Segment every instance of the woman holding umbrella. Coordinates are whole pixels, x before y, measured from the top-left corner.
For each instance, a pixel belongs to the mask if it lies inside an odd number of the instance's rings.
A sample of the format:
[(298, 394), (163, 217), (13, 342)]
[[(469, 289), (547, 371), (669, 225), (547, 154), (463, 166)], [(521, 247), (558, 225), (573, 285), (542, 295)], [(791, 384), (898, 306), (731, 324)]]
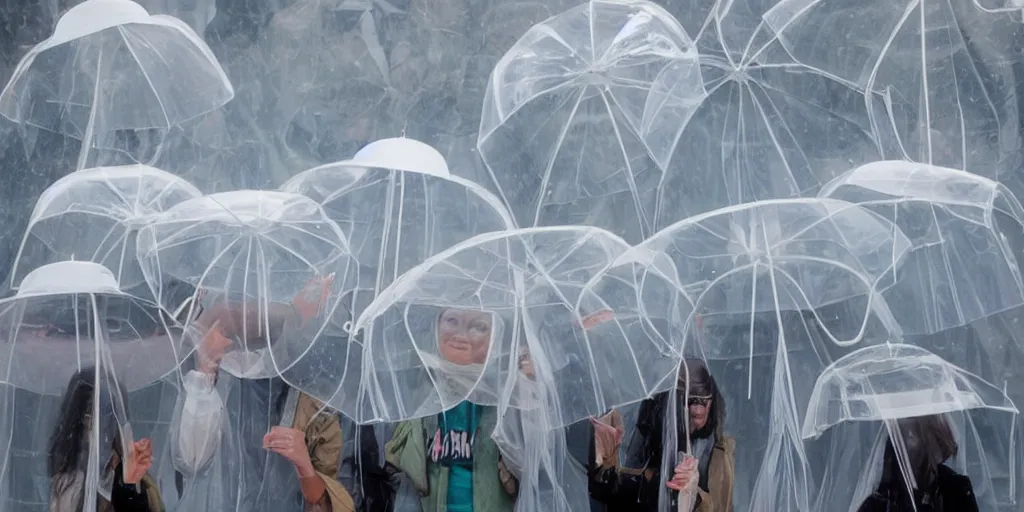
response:
[[(311, 283), (293, 300), (292, 308), (276, 303), (263, 315), (253, 313), (249, 305), (234, 307), (221, 302), (200, 313), (196, 323), (204, 335), (197, 351), (197, 367), (185, 375), (185, 399), (177, 425), (178, 468), (195, 482), (205, 481), (191, 491), (187, 481), (182, 504), (217, 507), (226, 502), (223, 495), (238, 492), (239, 510), (268, 511), (346, 512), (355, 510), (352, 498), (336, 479), (342, 447), (341, 431), (338, 417), (323, 410), (322, 403), (275, 378), (268, 343), (278, 337), (287, 318), (294, 313), (303, 323), (316, 316), (325, 292), (323, 279)], [(237, 436), (235, 448), (220, 453), (226, 460), (214, 461), (223, 437)], [(271, 332), (259, 329), (261, 319), (270, 321)], [(243, 335), (246, 339), (239, 350), (229, 350)], [(224, 481), (232, 475), (240, 479), (237, 484)], [(267, 453), (278, 455), (279, 459), (267, 458)], [(222, 370), (229, 375), (222, 380)], [(226, 420), (228, 429), (222, 430)]]
[(88, 440), (93, 436), (92, 429), (99, 428), (101, 441), (111, 441), (112, 455), (101, 478), (113, 479), (107, 497), (101, 489), (96, 509), (100, 512), (164, 512), (160, 491), (148, 474), (152, 461), (151, 440), (144, 439), (134, 442), (127, 457), (123, 454), (120, 432), (113, 418), (92, 418), (93, 400), (100, 399), (100, 415), (113, 416), (114, 408), (111, 393), (121, 391), (103, 388), (97, 396), (95, 385), (95, 368), (87, 368), (76, 373), (71, 379), (62, 401), (59, 419), (50, 441), (48, 467), (51, 480), (50, 512), (74, 512), (83, 510), (86, 497), (83, 492), (89, 454)]
[[(454, 407), (435, 416), (399, 423), (385, 448), (386, 460), (392, 469), (403, 472), (419, 493), (423, 512), (503, 512), (512, 511), (518, 483), (503, 461), (497, 445), (487, 434), (495, 429), (497, 418), (496, 409), (464, 400)], [(446, 308), (438, 315), (436, 331), (438, 361), (434, 362), (453, 382), (453, 386), (464, 387), (472, 375), (474, 380), (482, 374), (491, 344), (492, 332), (492, 316), (486, 312)]]
[[(657, 511), (661, 484), (676, 494), (696, 490), (697, 494), (694, 510), (701, 512), (728, 512), (732, 510), (735, 440), (724, 433), (725, 407), (724, 399), (706, 366), (701, 360), (686, 360), (680, 372), (680, 384), (677, 396), (685, 399), (688, 412), (688, 435), (692, 448), (688, 456), (677, 464), (671, 478), (660, 478), (664, 426), (673, 424), (670, 418), (665, 418), (672, 392), (664, 392), (642, 403), (636, 426), (636, 439), (640, 444), (640, 459), (648, 462), (640, 471), (617, 467), (619, 446), (624, 433), (621, 416), (615, 410), (601, 420), (591, 420), (594, 427), (595, 464), (590, 471), (590, 491), (593, 498), (605, 504), (609, 510), (622, 510), (639, 505), (643, 511)], [(679, 433), (678, 446), (686, 446), (687, 432)]]

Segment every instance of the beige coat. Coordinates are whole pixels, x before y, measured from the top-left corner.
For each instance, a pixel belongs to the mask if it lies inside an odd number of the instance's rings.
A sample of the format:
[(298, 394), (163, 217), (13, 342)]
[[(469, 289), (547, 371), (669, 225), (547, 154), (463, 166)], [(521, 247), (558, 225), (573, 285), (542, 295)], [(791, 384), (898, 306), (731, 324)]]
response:
[(732, 500), (734, 483), (735, 463), (735, 439), (723, 435), (716, 442), (708, 469), (708, 487), (710, 492), (705, 492), (698, 487), (698, 492), (700, 499), (697, 512), (732, 512), (733, 508)]
[[(733, 512), (732, 498), (734, 485), (735, 463), (735, 439), (724, 435), (717, 440), (713, 448), (713, 453), (708, 469), (708, 484), (709, 492), (705, 492), (698, 487), (699, 503), (695, 510), (699, 512)], [(618, 458), (617, 454), (605, 465), (616, 467), (621, 474), (638, 474), (642, 472), (644, 477), (649, 480), (654, 477), (654, 470), (640, 470), (622, 467), (618, 467)]]
[(318, 475), (325, 482), (326, 489), (325, 500), (313, 505), (307, 505), (306, 512), (355, 512), (354, 499), (334, 476), (338, 473), (342, 449), (342, 434), (340, 424), (335, 415), (326, 413), (316, 414), (322, 409), (323, 404), (305, 394), (300, 393), (293, 428), (304, 432), (311, 462)]

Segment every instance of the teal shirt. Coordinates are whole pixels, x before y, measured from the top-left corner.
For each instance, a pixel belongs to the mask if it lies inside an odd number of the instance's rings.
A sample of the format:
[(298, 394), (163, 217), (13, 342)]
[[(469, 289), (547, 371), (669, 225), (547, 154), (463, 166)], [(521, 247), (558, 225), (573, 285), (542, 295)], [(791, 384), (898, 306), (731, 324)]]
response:
[(465, 400), (452, 409), (439, 415), (440, 445), (435, 445), (434, 458), (450, 468), (447, 495), (447, 511), (452, 512), (473, 512), (473, 468), (472, 447), (478, 424), (477, 407)]

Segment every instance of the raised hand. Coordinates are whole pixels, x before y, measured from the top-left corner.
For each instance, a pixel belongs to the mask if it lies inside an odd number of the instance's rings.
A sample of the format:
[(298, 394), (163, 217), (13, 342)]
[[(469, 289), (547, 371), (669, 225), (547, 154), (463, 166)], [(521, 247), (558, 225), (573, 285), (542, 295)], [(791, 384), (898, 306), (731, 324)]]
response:
[(666, 483), (666, 487), (673, 490), (681, 492), (687, 492), (692, 490), (692, 486), (696, 484), (699, 478), (697, 466), (697, 459), (688, 455), (675, 467), (673, 477)]
[(264, 449), (278, 454), (286, 458), (294, 465), (300, 477), (306, 477), (315, 476), (315, 470), (312, 465), (305, 439), (305, 432), (296, 429), (280, 426), (275, 426), (264, 436), (263, 445)]
[(147, 438), (143, 438), (131, 444), (129, 447), (124, 468), (124, 480), (125, 484), (138, 484), (146, 474), (152, 464), (152, 451), (151, 440)]
[(613, 310), (606, 308), (595, 312), (573, 321), (576, 325), (588, 331), (599, 325), (615, 318), (615, 314)]
[(202, 340), (197, 348), (197, 360), (200, 371), (209, 374), (215, 373), (219, 367), (220, 362), (227, 350), (234, 343), (229, 337), (225, 336), (219, 323), (212, 326), (204, 335)]
[(519, 369), (527, 378), (532, 379), (535, 377), (534, 367), (529, 352), (525, 349), (520, 351), (518, 361)]
[(319, 276), (311, 279), (293, 299), (293, 305), (304, 323), (314, 318), (322, 312), (322, 308), (326, 302), (330, 294), (330, 287), (336, 278), (333, 272), (325, 276)]

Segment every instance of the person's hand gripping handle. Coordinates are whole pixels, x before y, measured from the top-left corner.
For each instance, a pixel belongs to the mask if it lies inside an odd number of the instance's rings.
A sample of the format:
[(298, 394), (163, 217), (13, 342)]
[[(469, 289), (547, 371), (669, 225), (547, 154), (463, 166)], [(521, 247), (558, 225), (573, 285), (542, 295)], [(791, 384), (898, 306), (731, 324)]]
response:
[(612, 464), (617, 460), (618, 450), (624, 436), (625, 431), (621, 415), (614, 409), (600, 418), (589, 418), (594, 429), (595, 449), (595, 463), (600, 467)]

